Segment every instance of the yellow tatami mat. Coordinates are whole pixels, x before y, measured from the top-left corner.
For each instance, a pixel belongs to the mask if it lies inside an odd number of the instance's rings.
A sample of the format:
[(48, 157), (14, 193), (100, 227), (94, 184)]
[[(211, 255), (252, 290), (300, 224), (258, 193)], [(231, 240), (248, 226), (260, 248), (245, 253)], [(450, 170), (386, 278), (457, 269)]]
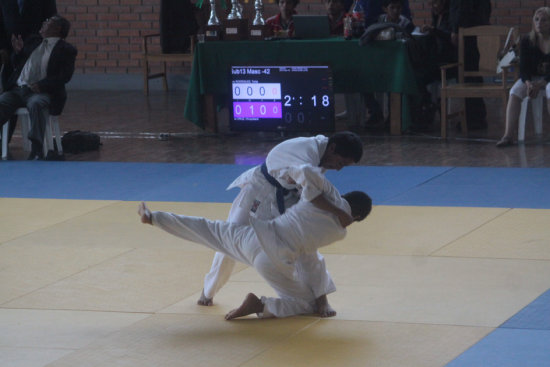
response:
[[(346, 239), (322, 250), (338, 290), (328, 298), (338, 314), (329, 320), (307, 315), (277, 320), (260, 320), (253, 316), (228, 322), (222, 317), (231, 309), (239, 305), (248, 292), (271, 296), (275, 294), (252, 269), (238, 264), (230, 281), (217, 295), (213, 308), (195, 305), (202, 288), (202, 278), (210, 266), (213, 251), (168, 235), (157, 228), (141, 224), (136, 213), (138, 202), (76, 200), (0, 199), (0, 285), (0, 365), (8, 367), (175, 366), (392, 366), (444, 366), (550, 288), (550, 227), (548, 221), (550, 210), (376, 206), (367, 221), (351, 226)], [(227, 215), (230, 204), (150, 202), (150, 208), (223, 220)]]

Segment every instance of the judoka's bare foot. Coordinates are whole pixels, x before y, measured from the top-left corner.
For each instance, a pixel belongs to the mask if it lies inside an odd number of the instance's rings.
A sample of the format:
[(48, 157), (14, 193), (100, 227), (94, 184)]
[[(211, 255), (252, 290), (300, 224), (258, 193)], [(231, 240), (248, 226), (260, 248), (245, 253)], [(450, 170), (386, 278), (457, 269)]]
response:
[(141, 222), (147, 224), (152, 224), (152, 216), (150, 210), (149, 210), (144, 202), (141, 202), (138, 209), (138, 214), (141, 218)]
[(322, 295), (324, 296), (321, 296), (316, 299), (317, 311), (320, 317), (324, 318), (336, 316), (336, 311), (332, 308), (328, 302), (326, 295)]
[(263, 311), (264, 306), (260, 299), (253, 293), (249, 293), (246, 297), (242, 304), (238, 308), (233, 310), (226, 314), (225, 319), (227, 320), (231, 320), (235, 318), (241, 317), (255, 313), (259, 313)]
[(197, 302), (198, 305), (205, 306), (212, 306), (213, 304), (213, 299), (211, 298), (207, 298), (204, 293), (204, 288), (203, 291), (202, 290), (201, 295)]

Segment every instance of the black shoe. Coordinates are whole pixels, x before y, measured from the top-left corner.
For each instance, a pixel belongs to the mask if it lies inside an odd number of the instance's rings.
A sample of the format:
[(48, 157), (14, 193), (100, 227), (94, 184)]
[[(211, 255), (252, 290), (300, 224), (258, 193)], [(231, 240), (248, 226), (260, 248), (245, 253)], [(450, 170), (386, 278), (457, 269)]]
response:
[(41, 157), (33, 151), (29, 154), (29, 155), (27, 159), (28, 160), (41, 160)]
[(512, 138), (504, 137), (496, 143), (496, 147), (500, 148), (502, 147), (506, 147), (514, 145), (513, 139)]
[(34, 140), (31, 140), (32, 144), (31, 152), (27, 160), (42, 160), (44, 156), (43, 155), (43, 148), (42, 144)]
[(65, 159), (64, 155), (63, 154), (59, 154), (55, 151), (53, 150), (49, 150), (44, 160), (49, 161), (64, 161)]

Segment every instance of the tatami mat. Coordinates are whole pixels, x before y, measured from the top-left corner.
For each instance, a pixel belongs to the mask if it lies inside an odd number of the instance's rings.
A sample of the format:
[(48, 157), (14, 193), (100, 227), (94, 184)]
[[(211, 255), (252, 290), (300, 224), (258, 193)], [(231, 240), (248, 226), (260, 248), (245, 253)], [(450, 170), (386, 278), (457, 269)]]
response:
[[(215, 186), (195, 187), (205, 175), (213, 175), (217, 191), (242, 167), (227, 167), (223, 180), (213, 173), (216, 167), (189, 166), (183, 178), (171, 167), (127, 166), (131, 172), (120, 173), (112, 183), (98, 189), (90, 183), (80, 189), (68, 187), (60, 200), (55, 176), (37, 196), (26, 186), (1, 188), (0, 209), (0, 365), (12, 367), (73, 366), (338, 366), (518, 366), (526, 359), (532, 367), (549, 365), (548, 330), (550, 302), (550, 236), (548, 222), (550, 207), (543, 198), (534, 205), (536, 195), (517, 189), (519, 197), (502, 191), (485, 199), (485, 188), (474, 205), (453, 205), (455, 198), (432, 200), (427, 192), (443, 192), (443, 183), (451, 185), (446, 176), (453, 175), (456, 186), (444, 190), (473, 198), (468, 185), (487, 185), (499, 190), (509, 186), (495, 181), (497, 171), (467, 171), (473, 175), (462, 177), (452, 168), (408, 169), (400, 176), (399, 169), (363, 167), (361, 185), (379, 201), (366, 221), (352, 226), (346, 239), (322, 250), (338, 291), (328, 297), (338, 314), (328, 320), (309, 315), (280, 320), (259, 320), (252, 315), (243, 320), (225, 321), (223, 315), (241, 302), (248, 291), (267, 296), (275, 294), (251, 268), (238, 264), (229, 283), (217, 294), (215, 306), (207, 308), (196, 305), (205, 272), (209, 269), (213, 252), (140, 223), (136, 213), (139, 200), (150, 200), (150, 208), (224, 220), (230, 208), (229, 200), (209, 195)], [(544, 198), (547, 188), (541, 188), (541, 171), (525, 171), (528, 178), (513, 178), (513, 184), (522, 184)], [(339, 188), (354, 185), (346, 173), (336, 180)], [(142, 185), (157, 182), (158, 195), (152, 187), (140, 192)], [(525, 197), (527, 208), (511, 205)], [(153, 171), (159, 174), (153, 179), (141, 179)], [(0, 178), (15, 183), (25, 178)], [(194, 200), (179, 200), (192, 195)]]
[(149, 316), (145, 314), (132, 313), (94, 312), (47, 310), (10, 309), (3, 308), (0, 313), (0, 322), (2, 329), (0, 352), (2, 366), (11, 367), (27, 367), (44, 366), (64, 356), (75, 352), (85, 347), (96, 340), (100, 340), (117, 331)]
[(62, 367), (121, 366), (144, 367), (156, 366), (171, 367), (197, 366), (228, 367), (240, 366), (251, 359), (294, 335), (318, 320), (311, 318), (295, 318), (283, 320), (243, 320), (235, 322), (224, 322), (221, 318), (205, 315), (186, 315), (162, 314), (151, 317), (96, 341), (88, 346), (49, 365), (49, 367)]
[(550, 209), (513, 209), (507, 211), (477, 230), (467, 234), (453, 243), (438, 251), (433, 255), (447, 256), (530, 259), (550, 260)]
[(460, 327), (441, 325), (403, 324), (357, 321), (345, 321), (321, 320), (308, 328), (277, 345), (243, 365), (247, 367), (258, 366), (274, 367), (285, 366), (307, 367), (312, 366), (348, 366), (353, 367), (376, 366), (380, 367), (403, 366), (430, 367), (443, 366), (455, 356), (457, 350), (464, 349), (481, 339), (488, 332), (487, 328)]
[(520, 366), (539, 367), (548, 367), (550, 359), (550, 331), (546, 330), (536, 330), (514, 329), (499, 328), (475, 345), (468, 351), (451, 362), (447, 367), (466, 367), (473, 366), (496, 367), (516, 367)]

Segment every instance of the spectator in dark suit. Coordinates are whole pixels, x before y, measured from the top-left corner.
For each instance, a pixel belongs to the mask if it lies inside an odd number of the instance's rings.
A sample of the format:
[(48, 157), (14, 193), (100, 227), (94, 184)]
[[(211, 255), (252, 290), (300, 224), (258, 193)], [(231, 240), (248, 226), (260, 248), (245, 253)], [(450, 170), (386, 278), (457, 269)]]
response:
[(63, 109), (66, 99), (65, 85), (71, 78), (74, 72), (77, 50), (64, 40), (68, 34), (70, 27), (69, 21), (60, 16), (56, 15), (44, 21), (39, 32), (41, 36), (31, 36), (24, 41), (22, 37), (12, 36), (13, 53), (11, 59), (13, 69), (5, 86), (5, 90), (0, 96), (0, 121), (7, 121), (19, 107), (26, 107), (29, 111), (31, 126), (28, 137), (32, 144), (32, 149), (29, 159), (43, 159), (43, 142), (46, 123), (47, 112), (53, 115), (59, 115)]
[[(56, 14), (57, 13), (56, 0), (0, 0), (0, 66), (5, 65), (3, 72), (1, 74), (2, 85), (5, 85), (9, 76), (9, 70), (13, 69), (8, 66), (10, 55), (13, 50), (11, 41), (12, 35), (19, 36), (24, 40), (32, 34), (38, 34), (44, 20)], [(10, 121), (9, 139), (11, 139), (16, 123), (16, 115)]]

